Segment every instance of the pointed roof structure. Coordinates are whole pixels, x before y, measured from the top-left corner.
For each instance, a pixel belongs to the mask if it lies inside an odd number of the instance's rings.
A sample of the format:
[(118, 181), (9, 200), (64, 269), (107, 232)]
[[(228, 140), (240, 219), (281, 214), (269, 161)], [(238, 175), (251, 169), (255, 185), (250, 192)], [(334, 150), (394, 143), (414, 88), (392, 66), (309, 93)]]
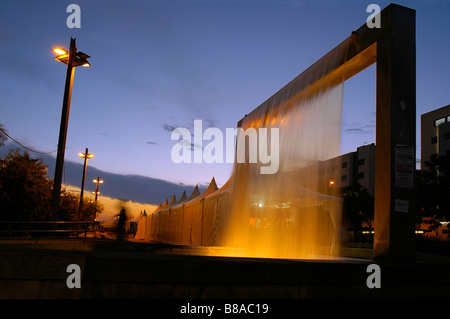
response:
[(177, 202), (176, 195), (172, 195), (171, 200), (167, 207), (169, 207), (173, 205)]
[(174, 204), (177, 205), (182, 202), (186, 200), (187, 198), (186, 192), (184, 190), (183, 193), (179, 200)]
[(156, 208), (152, 213), (153, 213), (161, 209), (162, 206), (161, 201), (158, 206)]
[(197, 184), (194, 189), (190, 196), (188, 196), (190, 197), (185, 200), (188, 201), (189, 201), (199, 196), (200, 194), (199, 187), (198, 189), (198, 184)]
[(222, 187), (211, 193), (205, 196), (206, 197), (211, 197), (216, 195), (222, 193), (228, 192), (232, 190), (234, 179), (234, 175), (231, 175), (231, 176), (228, 180)]
[(202, 195), (202, 197), (204, 197), (203, 195), (207, 196), (208, 195), (214, 192), (219, 189), (218, 188), (217, 185), (215, 181), (215, 178), (213, 177), (208, 187), (204, 192)]
[[(174, 207), (175, 208), (182, 206), (183, 204), (192, 200), (200, 195), (200, 191), (199, 190), (198, 185), (196, 185), (193, 191), (189, 197), (187, 199), (186, 196), (185, 191), (183, 194), (185, 198), (182, 201), (180, 197), (180, 199), (176, 204)], [(183, 199), (183, 196), (182, 197)]]
[(152, 213), (152, 215), (157, 213), (164, 209), (164, 208), (168, 206), (168, 202), (167, 197), (162, 205), (160, 204), (156, 210)]
[(218, 188), (214, 177), (213, 177), (208, 187), (207, 188), (201, 195), (194, 198), (188, 201), (186, 201), (186, 204), (192, 202), (200, 200), (213, 193), (218, 190)]

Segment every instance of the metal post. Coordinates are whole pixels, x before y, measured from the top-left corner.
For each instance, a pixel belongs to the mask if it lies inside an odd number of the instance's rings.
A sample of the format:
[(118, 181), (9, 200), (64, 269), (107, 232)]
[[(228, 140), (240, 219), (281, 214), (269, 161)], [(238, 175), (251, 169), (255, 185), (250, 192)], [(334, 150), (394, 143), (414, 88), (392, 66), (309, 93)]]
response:
[(54, 179), (52, 199), (52, 203), (53, 219), (57, 219), (59, 211), (62, 179), (66, 141), (69, 117), (72, 88), (75, 67), (73, 67), (73, 59), (76, 54), (76, 46), (75, 39), (71, 38), (67, 68), (65, 87), (62, 110), (60, 128), (58, 146), (55, 170)]
[(96, 185), (97, 183), (96, 187), (95, 198), (95, 202), (97, 202), (98, 193), (100, 181), (100, 177), (98, 177), (97, 180)]
[(85, 149), (84, 159), (84, 163), (81, 188), (80, 198), (79, 209), (78, 220), (81, 220), (81, 214), (83, 206), (83, 201), (84, 189), (86, 172), (87, 166), (88, 154), (88, 148)]

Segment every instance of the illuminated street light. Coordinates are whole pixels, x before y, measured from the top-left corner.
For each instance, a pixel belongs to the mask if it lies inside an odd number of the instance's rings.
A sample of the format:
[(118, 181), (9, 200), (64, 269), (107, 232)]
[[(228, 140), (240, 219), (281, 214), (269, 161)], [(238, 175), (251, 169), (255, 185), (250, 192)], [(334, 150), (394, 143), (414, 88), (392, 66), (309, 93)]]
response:
[(86, 148), (85, 153), (78, 153), (79, 157), (84, 158), (84, 163), (83, 172), (81, 189), (80, 198), (79, 211), (78, 220), (82, 219), (81, 218), (81, 213), (83, 205), (83, 200), (85, 181), (86, 171), (87, 167), (87, 163), (88, 159), (92, 159), (95, 157), (94, 154), (90, 154), (88, 151), (88, 148)]
[(68, 52), (64, 49), (59, 48), (55, 48), (54, 50), (53, 48), (53, 52), (54, 52), (59, 55), (61, 56), (62, 55), (67, 54), (68, 56)]
[(55, 218), (58, 217), (60, 202), (61, 189), (64, 160), (66, 142), (70, 108), (73, 80), (75, 67), (80, 66), (91, 66), (87, 60), (89, 56), (82, 52), (77, 52), (76, 43), (75, 39), (71, 38), (69, 51), (61, 48), (56, 48), (52, 51), (57, 54), (55, 59), (60, 62), (67, 64), (67, 68), (65, 86), (62, 110), (57, 153), (54, 178), (52, 200), (52, 210)]
[(96, 194), (95, 195), (95, 203), (97, 200), (97, 196), (100, 192), (99, 191), (99, 184), (103, 183), (104, 181), (100, 179), (100, 177), (98, 177), (98, 178), (93, 180), (93, 182), (97, 184), (96, 189), (96, 191), (92, 193)]
[[(72, 66), (75, 67), (79, 66), (88, 67), (90, 66), (90, 63), (86, 60), (91, 57), (90, 56), (80, 51), (76, 53), (74, 59), (72, 62)], [(69, 52), (68, 52), (64, 49), (60, 48), (56, 48), (52, 51), (58, 55), (55, 57), (55, 61), (56, 60), (63, 63), (68, 64), (69, 58)]]
[[(82, 158), (86, 158), (91, 159), (95, 158), (94, 154), (87, 154), (87, 157), (85, 153), (80, 152), (79, 154), (78, 152), (78, 156)], [(86, 153), (88, 149), (86, 147)]]

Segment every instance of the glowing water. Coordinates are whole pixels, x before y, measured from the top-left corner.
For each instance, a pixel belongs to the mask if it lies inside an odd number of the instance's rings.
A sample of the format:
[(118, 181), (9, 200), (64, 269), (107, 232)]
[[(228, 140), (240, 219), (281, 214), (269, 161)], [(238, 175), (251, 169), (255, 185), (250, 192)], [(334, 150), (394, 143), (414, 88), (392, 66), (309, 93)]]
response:
[[(279, 169), (276, 174), (268, 175), (260, 174), (260, 164), (248, 163), (236, 163), (234, 169), (231, 214), (227, 224), (224, 242), (225, 246), (242, 248), (248, 256), (286, 258), (332, 258), (338, 255), (339, 239), (339, 231), (342, 207), (342, 200), (336, 196), (334, 188), (329, 186), (327, 176), (331, 169), (323, 161), (339, 155), (341, 114), (343, 91), (343, 81), (335, 78), (319, 76), (320, 80), (313, 83), (309, 77), (301, 77), (290, 83), (271, 98), (244, 118), (240, 124), (243, 129), (250, 127), (279, 128)], [(323, 63), (315, 66), (308, 72), (316, 77), (324, 68)], [(327, 56), (324, 63), (329, 63), (334, 57)]]

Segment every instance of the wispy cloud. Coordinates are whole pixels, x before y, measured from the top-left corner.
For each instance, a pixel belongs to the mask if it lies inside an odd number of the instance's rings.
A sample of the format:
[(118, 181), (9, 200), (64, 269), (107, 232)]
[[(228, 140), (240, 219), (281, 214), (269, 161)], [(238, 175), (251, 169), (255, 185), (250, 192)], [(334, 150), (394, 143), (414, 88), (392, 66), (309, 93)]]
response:
[(369, 124), (353, 123), (349, 123), (351, 124), (343, 124), (344, 128), (344, 132), (352, 134), (371, 134), (375, 132), (375, 125)]
[(177, 126), (171, 125), (167, 123), (163, 123), (161, 126), (163, 127), (163, 129), (169, 132), (171, 132), (175, 130), (175, 129), (180, 126)]
[(362, 123), (362, 122), (343, 123), (342, 125), (343, 127), (343, 131), (347, 133), (354, 134), (371, 134), (375, 132), (376, 126), (376, 114), (377, 113), (373, 112), (369, 115), (369, 122)]
[(158, 145), (158, 143), (156, 142), (151, 141), (147, 141), (146, 144), (149, 145)]
[(203, 121), (209, 126), (207, 127), (216, 127), (219, 121), (220, 120), (209, 119), (207, 119)]
[(198, 150), (203, 150), (203, 148), (202, 146), (191, 142), (184, 139), (178, 142), (183, 146), (184, 149), (194, 151), (197, 149)]
[(108, 137), (118, 138), (118, 135), (106, 133), (107, 132), (102, 132), (100, 135)]
[[(177, 127), (178, 128), (182, 127), (191, 130), (194, 128), (194, 121), (197, 120), (201, 120), (202, 122), (202, 129), (207, 128), (216, 127), (219, 121), (220, 120), (212, 119), (198, 119), (190, 118), (189, 120), (185, 121), (185, 123), (180, 125), (178, 124), (173, 124), (165, 123), (161, 124), (162, 128), (167, 131), (170, 132), (174, 131)], [(172, 117), (173, 120), (176, 117)]]

